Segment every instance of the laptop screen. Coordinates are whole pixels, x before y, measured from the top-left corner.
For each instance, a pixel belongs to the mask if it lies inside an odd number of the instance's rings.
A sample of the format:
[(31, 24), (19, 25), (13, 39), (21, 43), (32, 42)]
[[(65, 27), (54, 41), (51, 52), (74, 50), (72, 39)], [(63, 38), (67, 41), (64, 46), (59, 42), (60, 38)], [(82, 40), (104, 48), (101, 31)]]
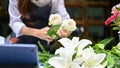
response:
[(8, 63), (13, 64), (37, 64), (38, 62), (38, 49), (36, 45), (30, 44), (1, 44), (0, 47), (0, 63), (3, 63), (1, 64), (5, 63), (10, 64)]

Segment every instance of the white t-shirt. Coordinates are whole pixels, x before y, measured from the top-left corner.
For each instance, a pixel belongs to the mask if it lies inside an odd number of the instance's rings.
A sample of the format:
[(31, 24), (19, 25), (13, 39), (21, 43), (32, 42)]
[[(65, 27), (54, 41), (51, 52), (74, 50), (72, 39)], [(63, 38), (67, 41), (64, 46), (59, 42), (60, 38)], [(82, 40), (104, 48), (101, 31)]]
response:
[[(22, 27), (25, 26), (25, 25), (20, 18), (21, 18), (21, 15), (18, 10), (18, 1), (20, 0), (9, 0), (9, 9), (10, 21), (9, 25), (13, 31), (16, 35), (16, 37), (20, 36), (20, 32)], [(49, 4), (51, 1), (51, 8), (52, 6), (51, 13), (51, 14), (56, 13), (60, 14), (63, 20), (66, 19), (70, 18), (69, 14), (68, 14), (64, 5), (64, 0), (50, 0), (52, 1), (48, 0), (31, 0), (31, 2), (33, 2), (36, 6), (41, 7), (42, 7)]]

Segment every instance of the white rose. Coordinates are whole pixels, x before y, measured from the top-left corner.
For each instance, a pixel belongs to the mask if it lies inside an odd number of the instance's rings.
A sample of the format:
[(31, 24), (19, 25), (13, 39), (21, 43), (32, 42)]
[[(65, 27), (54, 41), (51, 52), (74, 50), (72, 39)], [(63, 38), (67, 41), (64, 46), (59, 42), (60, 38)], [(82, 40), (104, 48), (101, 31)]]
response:
[(66, 19), (68, 20), (64, 20), (62, 25), (61, 28), (62, 29), (69, 30), (67, 31), (72, 31), (76, 30), (77, 26), (76, 28), (76, 22), (72, 19)]
[(60, 15), (58, 14), (51, 14), (49, 18), (49, 22), (48, 25), (59, 25), (62, 21), (62, 19)]

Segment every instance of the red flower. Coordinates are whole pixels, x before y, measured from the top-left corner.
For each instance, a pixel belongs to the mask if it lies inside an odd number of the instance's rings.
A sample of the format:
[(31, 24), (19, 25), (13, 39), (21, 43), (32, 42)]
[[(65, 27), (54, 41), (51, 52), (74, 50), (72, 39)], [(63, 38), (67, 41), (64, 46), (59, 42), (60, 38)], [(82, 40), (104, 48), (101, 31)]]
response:
[(120, 12), (116, 12), (112, 15), (105, 21), (105, 25), (108, 25), (116, 19), (119, 13)]

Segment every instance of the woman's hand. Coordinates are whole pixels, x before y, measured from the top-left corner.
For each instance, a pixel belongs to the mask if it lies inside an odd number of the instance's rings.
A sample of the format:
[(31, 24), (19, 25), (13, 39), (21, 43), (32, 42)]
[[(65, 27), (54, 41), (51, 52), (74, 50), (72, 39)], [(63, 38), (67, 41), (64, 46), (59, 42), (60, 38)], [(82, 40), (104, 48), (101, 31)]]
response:
[(36, 36), (41, 39), (44, 40), (49, 41), (50, 42), (54, 40), (49, 36), (48, 37), (47, 31), (51, 28), (49, 27), (45, 27), (41, 29), (40, 29), (36, 32)]
[(54, 40), (49, 36), (48, 36), (47, 32), (50, 28), (51, 27), (46, 27), (39, 29), (31, 28), (24, 26), (21, 31), (20, 34), (25, 35), (33, 36), (39, 38), (43, 40), (49, 41), (50, 42)]
[(58, 36), (61, 37), (68, 37), (70, 34), (70, 32), (66, 30), (59, 29), (57, 32)]

